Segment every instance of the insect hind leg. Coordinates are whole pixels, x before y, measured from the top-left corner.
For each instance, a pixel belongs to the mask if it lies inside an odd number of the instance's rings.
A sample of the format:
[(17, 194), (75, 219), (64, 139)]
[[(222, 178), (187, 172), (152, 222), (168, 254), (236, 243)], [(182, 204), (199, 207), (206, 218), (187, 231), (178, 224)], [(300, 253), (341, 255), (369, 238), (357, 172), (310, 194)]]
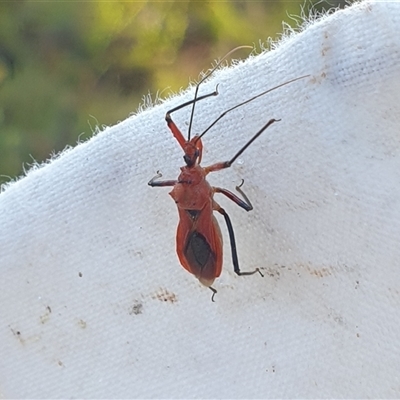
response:
[(209, 289), (213, 292), (211, 299), (212, 302), (215, 302), (214, 297), (217, 292), (217, 290), (210, 286), (209, 285)]
[(227, 226), (230, 240), (231, 249), (233, 266), (234, 266), (234, 271), (237, 275), (242, 276), (252, 275), (258, 272), (263, 278), (264, 276), (258, 268), (252, 271), (241, 271), (239, 265), (236, 246), (236, 242), (233, 227), (229, 216), (223, 208), (217, 205), (216, 211), (223, 215)]

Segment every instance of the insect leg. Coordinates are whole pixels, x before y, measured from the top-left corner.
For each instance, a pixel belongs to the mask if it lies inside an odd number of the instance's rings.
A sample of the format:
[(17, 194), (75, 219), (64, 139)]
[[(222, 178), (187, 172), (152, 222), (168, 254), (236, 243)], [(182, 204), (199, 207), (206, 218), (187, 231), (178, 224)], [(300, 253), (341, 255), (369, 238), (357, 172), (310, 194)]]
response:
[(196, 102), (209, 97), (218, 95), (218, 84), (214, 92), (201, 96), (190, 101), (184, 103), (170, 110), (166, 113), (165, 119), (167, 123), (168, 127), (182, 148), (184, 148), (184, 146), (186, 142), (186, 140), (183, 135), (179, 129), (173, 121), (171, 117), (172, 113)]
[(178, 182), (175, 180), (158, 181), (156, 180), (162, 177), (162, 174), (159, 172), (157, 172), (157, 175), (152, 178), (148, 183), (149, 186), (156, 187), (160, 187), (173, 186)]
[(236, 159), (255, 141), (269, 126), (276, 122), (278, 122), (281, 120), (271, 119), (239, 150), (231, 160), (217, 163), (214, 164), (204, 168), (204, 169), (206, 173), (218, 171), (223, 169), (231, 167), (231, 166)]
[(214, 297), (217, 292), (217, 290), (210, 286), (209, 287), (209, 288), (213, 293), (211, 298), (212, 302), (216, 302), (214, 300)]
[(258, 267), (253, 271), (244, 272), (240, 271), (238, 258), (237, 253), (235, 237), (233, 227), (229, 216), (224, 209), (215, 203), (214, 209), (223, 215), (228, 229), (230, 241), (232, 257), (233, 267), (234, 265), (234, 271), (237, 275), (241, 276), (252, 275), (257, 272), (263, 277), (263, 275)]
[(198, 97), (195, 99), (191, 100), (179, 105), (176, 107), (170, 110), (166, 113), (166, 116), (165, 118), (168, 122), (168, 117), (170, 120), (170, 114), (183, 108), (194, 103), (204, 99), (212, 96), (216, 96), (219, 94), (218, 90), (218, 86), (217, 84), (215, 91), (212, 92)]
[(246, 194), (242, 191), (241, 186), (243, 185), (244, 181), (243, 179), (241, 183), (239, 186), (236, 186), (236, 190), (242, 195), (243, 199), (240, 198), (229, 190), (217, 187), (213, 187), (214, 192), (223, 194), (242, 208), (247, 211), (252, 211), (253, 207), (249, 199)]

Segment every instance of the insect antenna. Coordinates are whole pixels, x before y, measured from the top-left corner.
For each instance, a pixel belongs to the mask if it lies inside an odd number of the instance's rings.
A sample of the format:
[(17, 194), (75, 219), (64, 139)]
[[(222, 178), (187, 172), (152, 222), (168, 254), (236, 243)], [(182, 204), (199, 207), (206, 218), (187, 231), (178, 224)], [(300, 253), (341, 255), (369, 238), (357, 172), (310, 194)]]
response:
[[(305, 78), (311, 75), (305, 75), (285, 82), (267, 90), (262, 92), (255, 96), (243, 102), (238, 104), (231, 108), (223, 112), (217, 119), (212, 122), (210, 126), (198, 136), (197, 140), (201, 139), (215, 124), (227, 114), (232, 111), (266, 94), (279, 88), (294, 82)], [(255, 137), (248, 143), (249, 146), (258, 136), (256, 133)], [(265, 127), (258, 133), (260, 134), (267, 128)], [(242, 153), (235, 156), (232, 162)], [(248, 147), (247, 144), (243, 151)], [(269, 122), (267, 125), (270, 126)]]
[[(199, 86), (221, 65), (223, 61), (233, 53), (240, 49), (246, 49), (244, 48), (253, 49), (253, 47), (251, 46), (240, 46), (235, 48), (230, 51), (224, 56), (222, 58), (216, 65), (214, 68), (213, 68), (197, 83), (195, 91), (194, 100), (192, 100), (193, 103), (191, 113), (188, 131), (188, 139), (186, 140), (190, 141), (192, 124), (194, 115), (195, 103), (201, 99), (197, 97), (198, 95)], [(209, 96), (205, 96), (201, 98), (208, 97)]]

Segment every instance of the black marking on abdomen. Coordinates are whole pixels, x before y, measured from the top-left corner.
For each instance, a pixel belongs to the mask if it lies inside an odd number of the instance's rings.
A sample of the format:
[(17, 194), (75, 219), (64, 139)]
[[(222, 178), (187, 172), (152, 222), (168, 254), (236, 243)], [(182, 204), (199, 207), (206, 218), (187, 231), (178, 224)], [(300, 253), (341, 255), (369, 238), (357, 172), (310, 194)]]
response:
[(185, 251), (186, 258), (191, 262), (195, 261), (198, 266), (199, 266), (202, 270), (209, 260), (210, 256), (213, 254), (210, 246), (206, 239), (203, 235), (196, 231), (194, 231), (189, 237), (187, 243)]

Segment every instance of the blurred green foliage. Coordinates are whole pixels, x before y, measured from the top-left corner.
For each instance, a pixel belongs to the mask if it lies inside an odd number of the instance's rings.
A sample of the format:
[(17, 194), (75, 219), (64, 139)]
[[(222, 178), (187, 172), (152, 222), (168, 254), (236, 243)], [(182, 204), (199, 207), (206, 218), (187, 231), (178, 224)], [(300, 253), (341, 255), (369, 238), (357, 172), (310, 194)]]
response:
[(24, 165), (47, 159), (49, 155), (92, 135), (92, 126), (113, 124), (135, 111), (145, 95), (168, 89), (175, 92), (185, 87), (191, 79), (197, 79), (201, 71), (209, 67), (213, 61), (238, 45), (265, 43), (268, 37), (275, 38), (282, 29), (282, 21), (295, 26), (290, 14), (300, 15), (302, 5), (309, 9), (344, 5), (335, 3), (306, 4), (304, 0), (290, 1), (186, 1), (87, 1), (51, 1), (47, 2), (21, 1), (0, 2), (0, 184), (22, 173)]

